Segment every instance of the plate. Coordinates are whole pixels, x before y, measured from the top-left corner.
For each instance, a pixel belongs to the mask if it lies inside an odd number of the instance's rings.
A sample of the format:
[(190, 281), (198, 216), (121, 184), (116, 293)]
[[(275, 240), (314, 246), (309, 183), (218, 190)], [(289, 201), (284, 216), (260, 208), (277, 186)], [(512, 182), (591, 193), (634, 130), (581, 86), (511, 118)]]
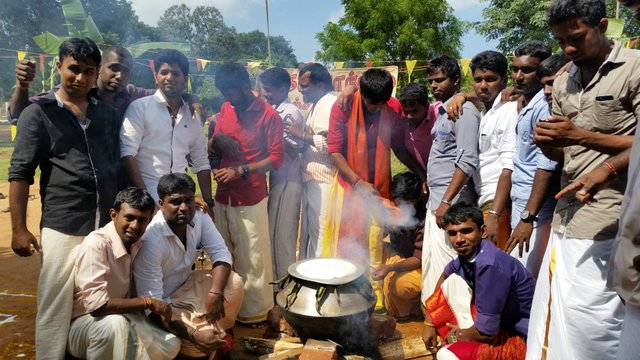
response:
[(316, 258), (312, 259), (307, 259), (290, 265), (288, 269), (290, 275), (300, 279), (327, 285), (340, 285), (348, 283), (360, 277), (364, 272), (364, 267), (347, 259), (339, 258)]

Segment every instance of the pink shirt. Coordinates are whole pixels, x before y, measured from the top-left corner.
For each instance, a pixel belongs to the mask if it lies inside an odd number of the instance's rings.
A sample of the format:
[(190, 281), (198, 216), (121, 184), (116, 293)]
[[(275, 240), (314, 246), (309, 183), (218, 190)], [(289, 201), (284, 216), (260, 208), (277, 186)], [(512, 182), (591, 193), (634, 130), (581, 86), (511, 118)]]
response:
[(438, 107), (443, 103), (439, 101), (429, 105), (426, 117), (416, 128), (413, 128), (408, 124), (406, 128), (404, 139), (404, 143), (407, 149), (415, 158), (426, 171), (429, 154), (432, 144), (431, 130), (438, 115)]
[(131, 254), (128, 253), (114, 226), (112, 221), (103, 227), (90, 233), (81, 244), (75, 264), (76, 268), (74, 294), (73, 298), (72, 319), (92, 312), (104, 306), (110, 298), (128, 298), (132, 293), (132, 262), (142, 245), (142, 241), (138, 241), (131, 246)]

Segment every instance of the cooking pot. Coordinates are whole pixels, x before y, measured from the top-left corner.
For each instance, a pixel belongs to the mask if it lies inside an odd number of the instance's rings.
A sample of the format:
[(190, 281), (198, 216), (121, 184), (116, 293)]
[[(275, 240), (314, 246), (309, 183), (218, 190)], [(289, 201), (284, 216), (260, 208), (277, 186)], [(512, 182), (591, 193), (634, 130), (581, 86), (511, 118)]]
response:
[(276, 302), (284, 311), (284, 317), (295, 330), (302, 339), (312, 338), (320, 340), (330, 339), (346, 346), (356, 343), (366, 341), (368, 320), (376, 304), (376, 296), (371, 285), (365, 275), (364, 267), (347, 259), (337, 258), (315, 258), (301, 261), (290, 265), (288, 269), (289, 274), (279, 282), (282, 289), (276, 297)]

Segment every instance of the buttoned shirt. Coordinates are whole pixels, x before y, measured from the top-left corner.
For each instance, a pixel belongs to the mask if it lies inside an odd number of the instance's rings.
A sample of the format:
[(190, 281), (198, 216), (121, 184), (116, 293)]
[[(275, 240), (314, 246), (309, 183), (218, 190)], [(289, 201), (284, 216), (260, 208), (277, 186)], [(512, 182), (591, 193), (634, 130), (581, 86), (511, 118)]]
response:
[(499, 249), (490, 241), (483, 239), (476, 254), (465, 260), (458, 258), (451, 261), (444, 269), (444, 273), (447, 277), (454, 273), (462, 277), (472, 290), (477, 312), (474, 325), (479, 332), (492, 336), (498, 335), (501, 327), (516, 331), (526, 337), (535, 285), (535, 280), (532, 276), (517, 259), (505, 253)]
[(552, 217), (556, 202), (554, 196), (559, 190), (559, 184), (560, 168), (557, 162), (547, 158), (533, 141), (533, 134), (537, 121), (547, 118), (550, 114), (550, 109), (543, 90), (540, 90), (527, 105), (523, 108), (518, 116), (516, 127), (516, 152), (513, 158), (514, 169), (512, 175), (511, 199), (516, 209), (524, 209), (530, 196), (536, 171), (540, 169), (556, 173), (546, 199), (537, 215), (538, 220), (546, 220)]
[[(473, 176), (478, 164), (478, 133), (480, 118), (480, 114), (474, 105), (470, 102), (465, 102), (463, 106), (463, 112), (457, 122), (449, 119), (445, 109), (451, 99), (439, 108), (439, 115), (431, 131), (433, 141), (427, 166), (427, 179), (429, 190), (429, 209), (435, 211), (438, 207), (448, 187), (457, 167), (469, 177)], [(455, 202), (460, 201), (475, 203), (476, 196), (472, 184), (467, 183), (453, 199), (447, 199)]]
[(329, 92), (314, 104), (309, 113), (306, 120), (306, 127), (311, 129), (313, 136), (313, 143), (304, 150), (302, 165), (302, 181), (316, 181), (326, 183), (331, 183), (334, 179), (337, 169), (333, 163), (328, 152), (327, 138), (328, 134), (331, 110), (337, 98), (335, 94)]
[(428, 110), (425, 118), (417, 127), (413, 128), (411, 124), (407, 124), (405, 133), (404, 142), (405, 146), (418, 162), (425, 171), (432, 142), (431, 131), (438, 115), (438, 109), (441, 105), (443, 103), (439, 101), (428, 105)]
[[(612, 135), (634, 135), (640, 113), (640, 51), (623, 48), (614, 40), (614, 45), (606, 61), (602, 64), (593, 78), (585, 88), (582, 87), (580, 70), (575, 64), (571, 65), (565, 73), (555, 79), (553, 90), (553, 114), (569, 117), (576, 126), (589, 131)], [(622, 200), (627, 181), (627, 174), (623, 172), (610, 184), (596, 193), (593, 202), (589, 205), (576, 200), (573, 192), (558, 200), (552, 225), (555, 230), (565, 233), (567, 237), (594, 240), (608, 240), (614, 238), (618, 230), (618, 224)], [(564, 165), (562, 170), (561, 187), (565, 187), (576, 179), (602, 165), (611, 155), (577, 145), (564, 148)]]
[(114, 223), (110, 222), (105, 226), (90, 233), (83, 241), (79, 249), (75, 264), (75, 281), (72, 312), (72, 319), (99, 309), (103, 306), (112, 298), (126, 298), (133, 294), (132, 281), (132, 263), (142, 244), (141, 240), (133, 244), (128, 252), (116, 230)]
[(513, 171), (513, 159), (516, 149), (516, 137), (515, 130), (517, 118), (517, 102), (502, 103), (500, 94), (494, 99), (493, 106), (484, 113), (480, 121), (479, 130), (479, 165), (473, 177), (473, 181), (478, 198), (478, 205), (481, 206), (488, 201), (492, 201), (495, 196), (500, 175), (504, 169)]
[[(301, 160), (299, 154), (303, 144), (300, 142), (284, 133), (284, 138), (285, 148), (288, 146), (295, 149), (296, 156), (292, 157), (288, 151), (285, 151), (283, 164), (279, 169), (270, 171), (270, 179), (269, 183), (271, 187), (284, 182), (301, 182)], [(302, 114), (298, 108), (287, 98), (277, 107), (276, 110), (284, 122), (286, 118), (288, 118), (299, 127), (304, 127), (304, 119)]]
[(212, 263), (221, 262), (232, 265), (232, 257), (221, 235), (216, 228), (210, 217), (204, 212), (197, 210), (191, 223), (187, 225), (186, 240), (186, 246), (182, 243), (169, 226), (164, 218), (163, 213), (160, 209), (153, 218), (142, 238), (144, 244), (134, 262), (134, 276), (138, 296), (148, 296), (170, 303), (172, 294), (181, 287), (191, 274), (192, 266), (203, 248), (206, 251)]
[[(252, 104), (239, 117), (231, 103), (226, 101), (222, 106), (214, 132), (215, 135), (222, 133), (232, 138), (238, 144), (239, 152), (232, 156), (225, 153), (221, 154), (221, 167), (237, 167), (269, 158), (275, 170), (279, 169), (284, 159), (283, 127), (282, 120), (276, 111), (264, 99), (256, 98)], [(218, 184), (215, 197), (217, 202), (234, 206), (251, 206), (258, 203), (267, 196), (266, 174), (261, 173), (250, 174), (247, 178), (241, 177), (232, 181)]]
[(205, 170), (211, 170), (207, 155), (207, 141), (199, 118), (194, 118), (187, 104), (183, 102), (174, 120), (169, 112), (169, 106), (161, 91), (157, 90), (154, 95), (142, 98), (131, 103), (125, 114), (120, 136), (121, 144), (120, 157), (134, 156), (142, 178), (148, 191), (157, 202), (159, 198), (157, 194), (157, 185), (161, 176), (171, 173), (186, 173), (188, 164), (187, 155), (189, 155), (193, 166), (191, 170), (195, 173)]

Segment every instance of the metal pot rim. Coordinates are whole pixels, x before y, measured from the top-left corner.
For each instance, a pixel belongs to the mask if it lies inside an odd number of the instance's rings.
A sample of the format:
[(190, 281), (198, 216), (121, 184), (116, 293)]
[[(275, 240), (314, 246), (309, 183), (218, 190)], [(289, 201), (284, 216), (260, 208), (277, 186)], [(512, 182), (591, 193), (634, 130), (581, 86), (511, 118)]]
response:
[[(291, 276), (295, 278), (320, 284), (327, 285), (341, 285), (349, 283), (355, 280), (364, 274), (364, 267), (360, 264), (354, 262), (348, 259), (331, 257), (332, 258), (318, 258), (306, 259), (290, 265), (287, 270)], [(330, 259), (331, 260), (337, 260), (349, 263), (357, 269), (352, 273), (328, 279), (320, 279), (311, 277), (301, 274), (298, 270), (299, 265), (310, 262), (322, 262)]]

